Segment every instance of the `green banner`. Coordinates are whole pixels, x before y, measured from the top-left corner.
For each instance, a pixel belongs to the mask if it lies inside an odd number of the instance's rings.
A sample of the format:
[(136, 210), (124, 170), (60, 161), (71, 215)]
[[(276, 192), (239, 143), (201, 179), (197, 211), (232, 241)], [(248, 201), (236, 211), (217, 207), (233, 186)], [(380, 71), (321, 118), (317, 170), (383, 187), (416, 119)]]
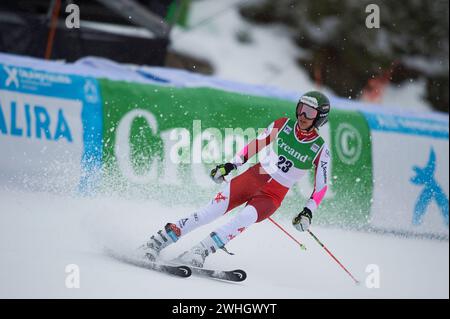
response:
[(323, 215), (323, 221), (330, 224), (339, 224), (343, 227), (354, 227), (363, 226), (368, 223), (372, 200), (373, 188), (372, 151), (370, 131), (369, 127), (365, 118), (360, 112), (338, 110), (334, 109), (330, 114), (329, 121), (331, 136), (329, 148), (332, 154), (331, 188), (334, 193), (334, 200), (325, 202), (322, 208), (328, 213)]
[[(214, 184), (208, 177), (209, 172), (216, 164), (228, 161), (250, 140), (277, 118), (294, 115), (295, 105), (289, 101), (245, 95), (208, 88), (179, 88), (103, 80), (99, 80), (104, 103), (103, 148), (104, 166), (103, 191), (108, 192), (114, 191), (126, 196), (138, 196), (155, 199), (167, 205), (185, 205), (204, 206), (222, 186)], [(364, 225), (367, 221), (370, 212), (372, 188), (371, 148), (369, 130), (363, 116), (356, 112), (347, 112), (334, 109), (330, 115), (330, 147), (332, 158), (329, 192), (315, 217), (321, 224)], [(285, 216), (290, 218), (302, 208), (309, 195), (297, 184), (286, 198), (277, 216)], [(312, 180), (308, 180), (310, 190), (313, 185)]]

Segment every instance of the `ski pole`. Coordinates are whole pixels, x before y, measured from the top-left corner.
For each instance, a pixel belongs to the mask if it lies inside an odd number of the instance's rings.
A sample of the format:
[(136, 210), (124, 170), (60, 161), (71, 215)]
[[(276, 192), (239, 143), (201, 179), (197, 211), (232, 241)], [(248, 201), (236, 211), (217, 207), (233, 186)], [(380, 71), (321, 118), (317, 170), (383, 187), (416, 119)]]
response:
[(302, 250), (306, 250), (306, 247), (301, 243), (297, 240), (291, 235), (280, 225), (276, 222), (270, 217), (268, 219), (280, 229), (288, 236), (298, 244)]
[(341, 263), (328, 249), (309, 229), (308, 231), (309, 233), (324, 250), (339, 264), (341, 268), (347, 272), (347, 273), (353, 280), (357, 285), (361, 283), (356, 279), (354, 277)]

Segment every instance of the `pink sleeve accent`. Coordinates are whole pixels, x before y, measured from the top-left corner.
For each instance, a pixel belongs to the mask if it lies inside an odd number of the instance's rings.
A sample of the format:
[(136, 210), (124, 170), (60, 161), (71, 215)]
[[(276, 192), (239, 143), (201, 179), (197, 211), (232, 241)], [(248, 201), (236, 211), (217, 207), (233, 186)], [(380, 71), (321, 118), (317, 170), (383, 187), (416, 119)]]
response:
[(318, 207), (324, 197), (328, 188), (328, 186), (324, 186), (321, 191), (317, 192), (315, 192), (312, 196), (312, 198), (315, 202)]
[(241, 157), (247, 157), (248, 153), (248, 143), (237, 155)]

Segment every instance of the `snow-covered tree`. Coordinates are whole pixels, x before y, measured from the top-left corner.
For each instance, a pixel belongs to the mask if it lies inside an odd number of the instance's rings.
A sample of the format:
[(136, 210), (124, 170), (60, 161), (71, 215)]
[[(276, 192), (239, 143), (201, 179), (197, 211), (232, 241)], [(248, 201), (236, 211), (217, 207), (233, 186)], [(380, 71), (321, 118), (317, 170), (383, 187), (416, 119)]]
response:
[[(332, 88), (338, 95), (357, 98), (362, 94), (363, 89), (371, 78), (385, 76), (394, 83), (400, 84), (407, 80), (423, 77), (427, 79), (427, 99), (436, 109), (448, 112), (449, 102), (448, 92), (449, 52), (448, 36), (449, 30), (448, 1), (444, 0), (433, 1), (419, 0), (393, 1), (383, 0), (261, 0), (241, 7), (241, 14), (249, 20), (258, 23), (283, 23), (294, 30), (295, 40), (301, 48), (309, 50), (310, 54), (307, 58), (299, 58), (299, 64), (308, 70), (312, 78), (319, 78), (322, 83)], [(365, 10), (370, 3), (378, 6), (380, 15), (380, 28), (367, 28), (366, 19), (372, 13)]]

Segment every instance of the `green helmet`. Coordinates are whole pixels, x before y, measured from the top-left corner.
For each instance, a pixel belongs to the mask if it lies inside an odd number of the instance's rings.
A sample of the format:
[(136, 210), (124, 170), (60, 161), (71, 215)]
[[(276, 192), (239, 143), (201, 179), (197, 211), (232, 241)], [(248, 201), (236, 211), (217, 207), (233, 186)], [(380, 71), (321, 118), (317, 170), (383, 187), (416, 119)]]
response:
[(316, 91), (310, 91), (302, 95), (297, 105), (296, 113), (301, 103), (306, 104), (316, 109), (318, 113), (313, 123), (314, 127), (318, 128), (328, 122), (328, 116), (330, 109), (330, 101), (325, 95), (320, 92)]

